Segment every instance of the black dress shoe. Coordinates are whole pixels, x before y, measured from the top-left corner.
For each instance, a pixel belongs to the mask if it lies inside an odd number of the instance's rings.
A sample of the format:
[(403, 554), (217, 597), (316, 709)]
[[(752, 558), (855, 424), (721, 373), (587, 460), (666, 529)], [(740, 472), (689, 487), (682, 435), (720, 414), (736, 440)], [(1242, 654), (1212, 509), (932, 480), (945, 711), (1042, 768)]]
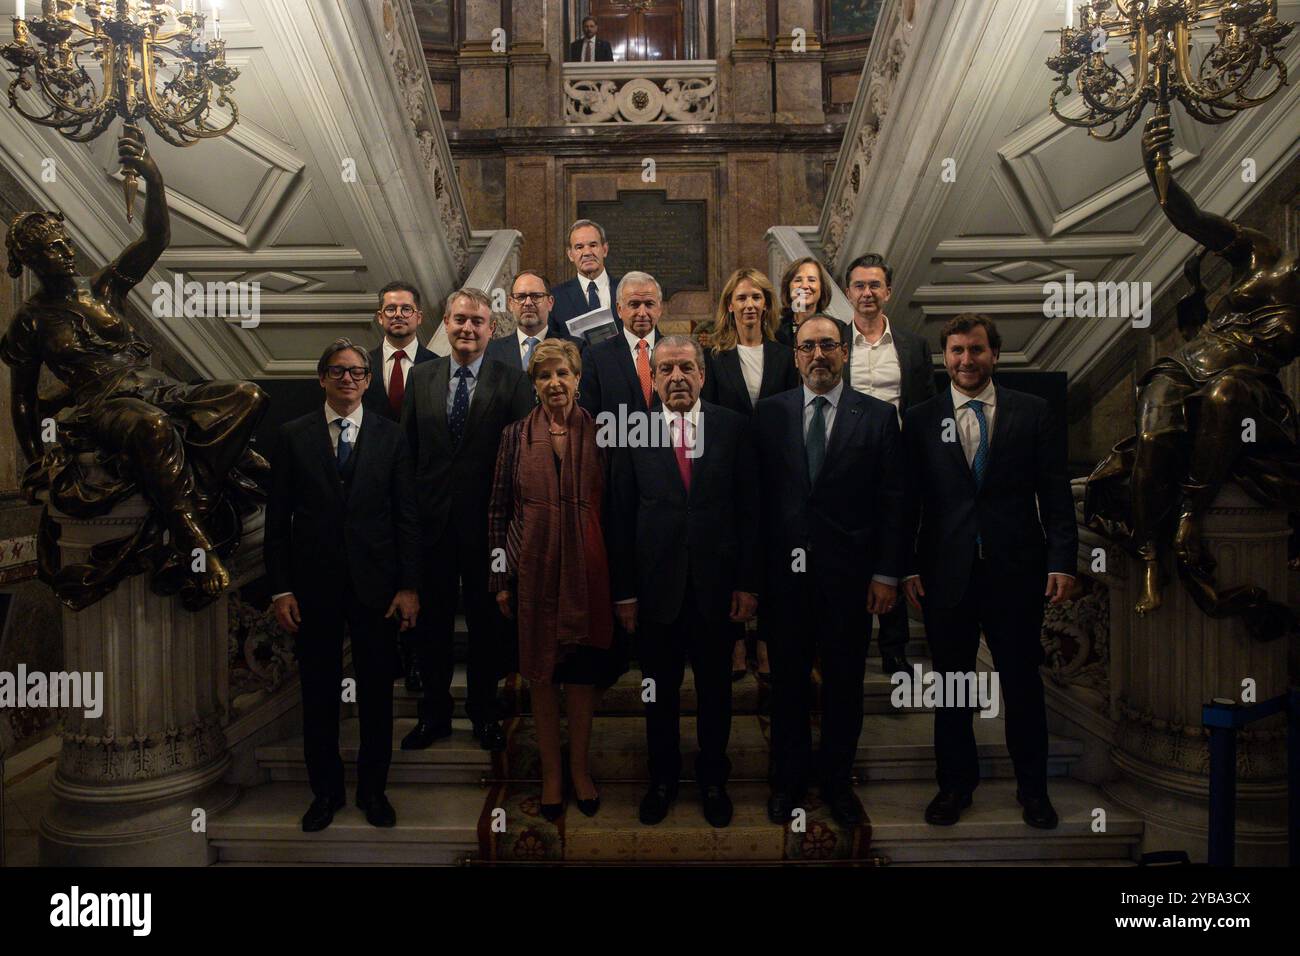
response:
[(357, 794), (356, 806), (364, 812), (367, 822), (374, 827), (383, 828), (390, 828), (396, 826), (396, 816), (394, 808), (383, 793), (366, 795)]
[(405, 751), (423, 749), (427, 747), (436, 740), (451, 736), (453, 731), (450, 721), (442, 724), (437, 724), (421, 719), (409, 733), (402, 740), (400, 749)]
[(1059, 818), (1046, 794), (1038, 797), (1026, 796), (1017, 791), (1017, 800), (1024, 808), (1022, 818), (1027, 825), (1040, 829), (1055, 829), (1059, 823)]
[(565, 804), (563, 800), (559, 803), (554, 804), (540, 803), (540, 811), (543, 817), (549, 822), (553, 823), (559, 820), (563, 816), (565, 809)]
[(802, 803), (802, 797), (787, 790), (778, 789), (772, 791), (768, 801), (767, 808), (768, 818), (772, 823), (783, 826), (787, 825), (791, 822), (793, 811)]
[(927, 823), (940, 826), (948, 826), (956, 824), (960, 817), (961, 810), (969, 807), (972, 801), (970, 794), (959, 794), (955, 792), (940, 791), (938, 795), (932, 800), (925, 812), (925, 819)]
[(904, 654), (896, 655), (882, 653), (882, 664), (881, 669), (882, 673), (888, 676), (900, 671), (905, 672), (910, 674), (912, 669)]
[(307, 811), (303, 816), (301, 825), (303, 832), (318, 832), (329, 826), (336, 811), (345, 805), (345, 799), (341, 796), (320, 796), (315, 798)]
[(667, 815), (671, 806), (677, 795), (677, 784), (657, 783), (652, 784), (640, 803), (639, 814), (640, 822), (645, 825), (655, 825), (662, 821)]
[(828, 806), (834, 820), (842, 826), (851, 827), (860, 825), (864, 818), (865, 814), (860, 802), (849, 785), (843, 784), (822, 792), (823, 800)]
[(715, 828), (725, 828), (731, 821), (733, 814), (733, 804), (723, 785), (710, 785), (699, 788), (704, 818)]
[(499, 721), (491, 721), (482, 725), (473, 725), (473, 737), (479, 741), (482, 749), (493, 752), (500, 752), (506, 749), (506, 738)]

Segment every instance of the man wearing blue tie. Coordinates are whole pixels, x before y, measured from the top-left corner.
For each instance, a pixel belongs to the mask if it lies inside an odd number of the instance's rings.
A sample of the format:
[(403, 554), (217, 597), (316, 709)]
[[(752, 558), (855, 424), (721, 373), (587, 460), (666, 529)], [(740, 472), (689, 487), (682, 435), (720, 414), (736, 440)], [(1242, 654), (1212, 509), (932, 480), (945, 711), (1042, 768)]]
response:
[[(567, 334), (567, 321), (597, 309), (607, 309), (614, 313), (614, 294), (621, 277), (609, 275), (605, 269), (605, 261), (609, 253), (609, 247), (603, 227), (591, 220), (579, 219), (570, 226), (566, 242), (566, 255), (578, 271), (577, 276), (555, 287), (554, 292), (554, 308), (550, 317), (551, 334)], [(622, 324), (616, 313), (613, 321), (621, 332)]]
[(549, 319), (555, 300), (550, 291), (549, 283), (543, 274), (530, 270), (523, 270), (514, 277), (507, 305), (516, 322), (515, 335), (491, 338), (486, 351), (486, 358), (518, 368), (526, 374), (533, 350), (549, 337), (571, 339), (568, 335), (551, 329)]
[[(1077, 532), (1063, 432), (1043, 399), (997, 385), (992, 380), (1002, 340), (988, 316), (966, 313), (949, 320), (939, 335), (951, 387), (907, 411), (902, 430), (907, 463), (905, 540), (916, 543), (902, 587), (911, 605), (923, 611), (935, 671), (948, 688), (958, 684), (946, 676), (975, 674), (981, 631), (991, 653), (1005, 701), (1007, 745), (1015, 768), (1024, 821), (1030, 826), (1051, 830), (1059, 821), (1047, 794), (1047, 730), (1044, 695), (1039, 669), (1043, 653), (1040, 638), (1045, 598), (1055, 604), (1070, 598), (1076, 566)], [(939, 792), (924, 814), (931, 825), (955, 825), (979, 781), (979, 764), (969, 701), (948, 700), (935, 710), (935, 743)]]

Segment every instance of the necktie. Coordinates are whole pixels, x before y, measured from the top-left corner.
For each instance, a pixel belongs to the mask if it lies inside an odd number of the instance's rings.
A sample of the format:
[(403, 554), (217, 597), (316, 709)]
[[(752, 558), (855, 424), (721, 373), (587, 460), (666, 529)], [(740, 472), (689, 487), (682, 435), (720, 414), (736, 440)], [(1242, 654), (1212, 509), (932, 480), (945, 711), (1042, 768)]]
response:
[(590, 310), (600, 309), (601, 305), (596, 283), (592, 280), (589, 284), (587, 292), (587, 301)]
[(339, 434), (336, 452), (336, 459), (338, 470), (342, 471), (353, 450), (353, 439), (350, 432), (351, 421), (345, 418), (336, 419), (339, 426)]
[(594, 61), (594, 40), (588, 40), (584, 45), (584, 59), (589, 62)]
[[(691, 485), (692, 461), (687, 455), (688, 444), (686, 436), (689, 426), (689, 422), (684, 414), (679, 415), (675, 423), (677, 433), (674, 445), (674, 451), (678, 469), (685, 489), (689, 495)], [(694, 444), (692, 440), (690, 447)]]
[(534, 350), (539, 343), (536, 337), (530, 336), (525, 339), (525, 349), (523, 357), (523, 366), (525, 373), (528, 369), (529, 365)]
[(806, 456), (810, 482), (814, 483), (825, 459), (827, 435), (824, 411), (830, 402), (823, 396), (816, 396), (813, 401), (814, 408), (806, 439)]
[(637, 375), (641, 386), (646, 408), (650, 407), (652, 391), (652, 382), (648, 356), (649, 343), (643, 338), (638, 340), (636, 364)]
[(400, 415), (404, 396), (404, 377), (402, 373), (402, 360), (407, 357), (405, 351), (398, 351), (393, 354), (393, 367), (388, 389), (388, 399), (392, 412), (396, 415)]
[(463, 435), (468, 413), (469, 399), (468, 381), (472, 377), (472, 373), (466, 366), (456, 369), (455, 376), (458, 382), (448, 423), (453, 445), (459, 445)]
[(987, 420), (983, 411), (984, 402), (977, 400), (971, 400), (967, 404), (976, 417), (979, 429), (979, 443), (972, 461), (972, 470), (976, 481), (977, 487), (981, 487), (985, 476), (989, 449)]

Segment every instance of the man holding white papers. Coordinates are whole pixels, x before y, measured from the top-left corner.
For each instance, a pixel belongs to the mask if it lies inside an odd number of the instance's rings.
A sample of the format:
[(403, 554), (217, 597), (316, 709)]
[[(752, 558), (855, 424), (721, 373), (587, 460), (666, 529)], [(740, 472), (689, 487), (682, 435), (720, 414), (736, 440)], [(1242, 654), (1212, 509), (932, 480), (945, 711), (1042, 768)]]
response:
[(568, 336), (567, 321), (598, 309), (609, 310), (614, 316), (615, 325), (621, 331), (622, 325), (614, 309), (614, 295), (621, 277), (610, 275), (605, 269), (605, 261), (610, 250), (603, 227), (591, 220), (579, 219), (570, 227), (566, 242), (566, 255), (578, 271), (578, 275), (554, 288), (554, 305), (550, 318), (551, 333)]

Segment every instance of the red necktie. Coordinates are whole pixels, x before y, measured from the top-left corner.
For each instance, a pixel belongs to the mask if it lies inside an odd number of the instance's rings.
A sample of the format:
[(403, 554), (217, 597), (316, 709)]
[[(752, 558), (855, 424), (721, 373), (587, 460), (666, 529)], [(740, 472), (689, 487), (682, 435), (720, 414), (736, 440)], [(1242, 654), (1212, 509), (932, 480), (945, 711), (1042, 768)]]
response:
[(388, 388), (388, 398), (391, 409), (394, 415), (400, 415), (404, 397), (404, 378), (402, 374), (402, 360), (407, 357), (405, 351), (398, 351), (393, 353), (393, 369)]
[(677, 421), (677, 439), (674, 445), (675, 457), (684, 488), (688, 494), (690, 490), (692, 465), (691, 460), (687, 455), (687, 441), (686, 434), (690, 424), (684, 415), (680, 415)]
[(648, 356), (648, 344), (643, 337), (637, 343), (637, 355), (635, 364), (638, 377), (647, 409), (650, 407), (653, 391), (652, 378)]

